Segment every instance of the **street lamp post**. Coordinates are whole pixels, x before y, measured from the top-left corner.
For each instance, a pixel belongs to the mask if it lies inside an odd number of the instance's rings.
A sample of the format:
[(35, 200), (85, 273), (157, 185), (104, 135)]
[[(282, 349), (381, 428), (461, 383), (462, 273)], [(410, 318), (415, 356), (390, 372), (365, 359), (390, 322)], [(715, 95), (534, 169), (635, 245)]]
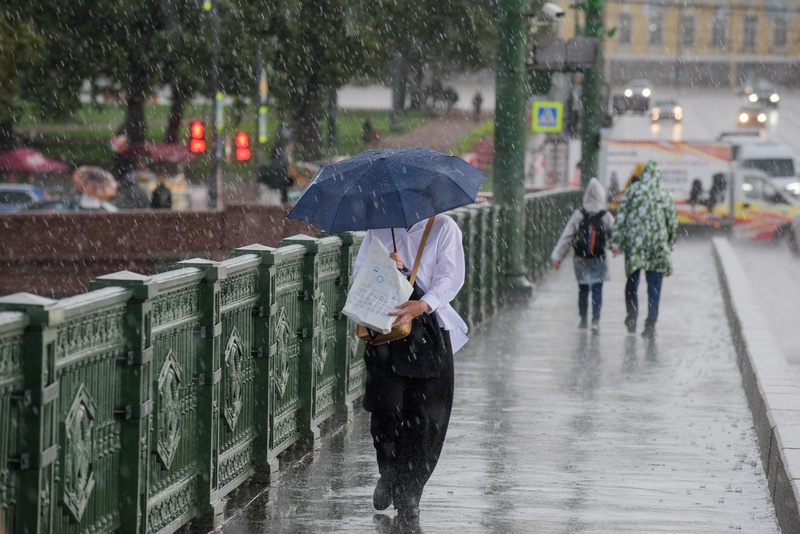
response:
[(498, 4), (497, 43), (494, 180), (495, 199), (504, 211), (501, 239), (506, 260), (505, 271), (505, 281), (506, 293), (512, 298), (530, 296), (533, 287), (526, 277), (525, 261), (524, 214), (524, 148), (526, 113), (525, 58), (527, 51), (527, 20), (525, 15), (529, 7), (527, 0), (500, 0)]
[(222, 207), (222, 185), (221, 164), (223, 147), (220, 131), (222, 124), (222, 111), (223, 99), (220, 91), (219, 72), (219, 38), (218, 34), (219, 18), (217, 7), (215, 0), (204, 0), (203, 6), (205, 11), (210, 12), (211, 18), (212, 74), (212, 90), (215, 113), (211, 131), (212, 139), (213, 160), (209, 182), (209, 206), (214, 209)]

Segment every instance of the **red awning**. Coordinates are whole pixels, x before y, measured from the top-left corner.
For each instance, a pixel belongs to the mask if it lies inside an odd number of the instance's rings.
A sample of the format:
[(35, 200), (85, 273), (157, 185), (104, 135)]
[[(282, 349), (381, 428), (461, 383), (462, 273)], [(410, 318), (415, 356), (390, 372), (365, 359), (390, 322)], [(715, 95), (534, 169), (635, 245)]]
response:
[(18, 148), (0, 154), (0, 168), (14, 171), (32, 173), (41, 173), (65, 171), (69, 168), (66, 164), (49, 158), (31, 148)]

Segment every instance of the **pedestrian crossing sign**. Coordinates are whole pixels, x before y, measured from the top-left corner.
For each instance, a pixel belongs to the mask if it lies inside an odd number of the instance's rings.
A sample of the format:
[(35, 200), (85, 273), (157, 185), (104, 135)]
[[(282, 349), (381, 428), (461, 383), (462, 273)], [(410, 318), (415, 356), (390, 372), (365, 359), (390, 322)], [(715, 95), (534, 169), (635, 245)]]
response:
[(532, 113), (531, 128), (533, 132), (560, 133), (563, 128), (563, 103), (555, 101), (538, 101), (533, 103)]

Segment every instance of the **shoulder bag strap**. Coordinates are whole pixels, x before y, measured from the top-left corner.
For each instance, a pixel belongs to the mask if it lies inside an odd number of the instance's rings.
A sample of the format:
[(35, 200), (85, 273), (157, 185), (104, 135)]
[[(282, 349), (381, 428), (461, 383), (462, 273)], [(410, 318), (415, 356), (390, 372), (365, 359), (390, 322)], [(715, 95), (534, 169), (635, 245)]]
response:
[(432, 228), (435, 216), (429, 218), (424, 232), (422, 238), (415, 261), (413, 267), (409, 281), (413, 287), (415, 281), (417, 272), (420, 264), (424, 248), (428, 237)]

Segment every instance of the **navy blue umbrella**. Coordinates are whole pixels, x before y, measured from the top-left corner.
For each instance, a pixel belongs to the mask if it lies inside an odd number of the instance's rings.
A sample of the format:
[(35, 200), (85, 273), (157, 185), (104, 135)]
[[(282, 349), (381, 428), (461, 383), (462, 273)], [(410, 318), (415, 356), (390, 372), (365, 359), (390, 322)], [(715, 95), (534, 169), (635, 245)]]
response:
[(480, 187), (488, 176), (460, 158), (443, 154), (423, 147), (395, 150), (368, 150), (354, 157), (323, 167), (308, 185), (288, 216), (312, 223), (330, 233), (383, 228), (405, 228), (432, 216), (475, 201)]

